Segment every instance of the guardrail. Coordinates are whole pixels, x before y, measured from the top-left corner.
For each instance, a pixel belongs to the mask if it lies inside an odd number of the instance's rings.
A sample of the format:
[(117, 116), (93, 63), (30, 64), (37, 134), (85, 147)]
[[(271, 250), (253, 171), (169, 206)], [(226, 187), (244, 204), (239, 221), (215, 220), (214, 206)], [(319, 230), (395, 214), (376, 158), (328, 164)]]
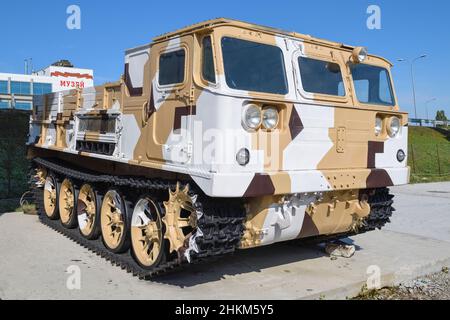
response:
[(450, 126), (450, 121), (440, 121), (436, 120), (420, 119), (409, 119), (409, 125), (412, 126), (434, 127), (443, 126)]

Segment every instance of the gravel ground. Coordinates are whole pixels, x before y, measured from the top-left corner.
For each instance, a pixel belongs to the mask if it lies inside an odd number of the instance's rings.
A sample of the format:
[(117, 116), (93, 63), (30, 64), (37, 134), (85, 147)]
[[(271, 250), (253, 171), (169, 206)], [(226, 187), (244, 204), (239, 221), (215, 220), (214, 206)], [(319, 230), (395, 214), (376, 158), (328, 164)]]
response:
[(396, 287), (384, 288), (380, 290), (366, 292), (355, 298), (358, 300), (450, 300), (450, 276), (448, 268), (444, 268), (441, 272), (430, 275), (406, 282)]

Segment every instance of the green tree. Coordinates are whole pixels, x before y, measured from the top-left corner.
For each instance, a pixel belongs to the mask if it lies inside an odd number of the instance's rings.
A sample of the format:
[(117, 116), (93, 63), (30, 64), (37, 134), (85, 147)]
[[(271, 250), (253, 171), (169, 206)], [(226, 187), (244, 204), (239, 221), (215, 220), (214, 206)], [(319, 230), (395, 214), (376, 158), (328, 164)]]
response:
[(447, 116), (446, 118), (445, 111), (443, 110), (438, 110), (436, 116), (436, 120), (439, 121), (448, 121)]
[(27, 173), (28, 163), (25, 155), (26, 149), (25, 145), (27, 137), (28, 131), (29, 114), (23, 111), (9, 110), (1, 110), (0, 113), (0, 199), (17, 198), (27, 190)]

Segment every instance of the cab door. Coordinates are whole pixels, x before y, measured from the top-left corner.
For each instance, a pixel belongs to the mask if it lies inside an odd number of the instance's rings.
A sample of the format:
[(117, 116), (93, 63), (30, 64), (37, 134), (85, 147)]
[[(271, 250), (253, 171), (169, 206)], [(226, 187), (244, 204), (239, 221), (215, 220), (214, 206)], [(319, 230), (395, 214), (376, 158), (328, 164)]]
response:
[(193, 36), (186, 36), (155, 45), (152, 52), (153, 75), (150, 103), (150, 107), (154, 112), (152, 126), (151, 138), (147, 146), (147, 154), (149, 158), (160, 161), (178, 164), (184, 164), (189, 162), (192, 153), (190, 132), (191, 122), (191, 115), (195, 113), (195, 107), (193, 103), (192, 87), (193, 49)]

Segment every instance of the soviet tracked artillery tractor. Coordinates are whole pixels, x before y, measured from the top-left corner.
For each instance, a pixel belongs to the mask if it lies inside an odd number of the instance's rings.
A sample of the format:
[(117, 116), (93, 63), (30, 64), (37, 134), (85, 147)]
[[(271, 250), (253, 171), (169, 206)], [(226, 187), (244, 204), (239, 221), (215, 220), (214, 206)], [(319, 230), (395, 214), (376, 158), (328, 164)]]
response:
[(409, 169), (406, 164), (408, 123), (407, 114), (399, 111), (390, 72), (391, 64), (382, 58), (367, 54), (366, 49), (318, 39), (308, 36), (226, 19), (215, 19), (157, 37), (151, 44), (128, 50), (125, 54), (125, 73), (119, 82), (42, 96), (35, 98), (30, 130), (28, 156), (32, 161), (31, 183), (42, 222), (139, 277), (150, 277), (189, 263), (194, 263), (245, 249), (291, 240), (339, 238), (384, 227), (392, 213), (392, 198), (387, 187), (409, 183)]

